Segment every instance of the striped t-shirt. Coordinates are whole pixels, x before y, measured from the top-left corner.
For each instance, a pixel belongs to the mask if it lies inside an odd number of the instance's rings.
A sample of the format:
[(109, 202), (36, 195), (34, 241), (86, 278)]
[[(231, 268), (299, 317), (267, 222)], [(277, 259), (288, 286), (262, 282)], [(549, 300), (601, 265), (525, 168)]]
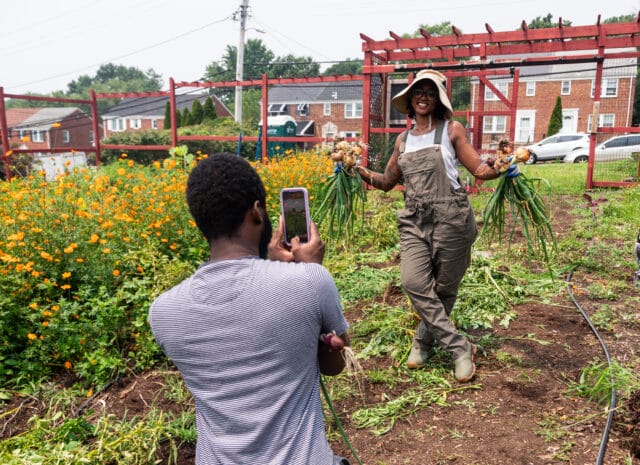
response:
[(277, 262), (252, 257), (204, 264), (189, 278), (158, 297), (150, 308), (149, 320), (156, 340), (180, 371), (195, 400), (197, 432), (196, 465), (331, 465), (334, 456), (326, 439), (319, 390), (319, 371), (317, 352), (320, 334), (335, 330), (339, 334), (346, 333), (348, 325), (342, 313), (338, 291), (328, 271), (319, 264)]

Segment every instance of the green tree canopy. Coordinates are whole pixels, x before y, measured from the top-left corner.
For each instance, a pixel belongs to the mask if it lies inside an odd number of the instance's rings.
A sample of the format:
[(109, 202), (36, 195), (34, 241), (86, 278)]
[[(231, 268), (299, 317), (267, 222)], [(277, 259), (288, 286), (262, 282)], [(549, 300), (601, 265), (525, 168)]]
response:
[(203, 123), (212, 123), (217, 117), (216, 111), (211, 96), (208, 96), (205, 101), (203, 108)]
[[(559, 25), (559, 21), (554, 21), (552, 13), (548, 13), (547, 15), (543, 17), (539, 16), (535, 18), (526, 26), (530, 29), (536, 29), (557, 27)], [(573, 22), (566, 20), (562, 19), (562, 26), (571, 26)]]
[(362, 72), (363, 60), (355, 58), (347, 58), (346, 60), (335, 63), (327, 68), (321, 75), (328, 76), (338, 75), (355, 74), (361, 74)]
[(199, 99), (195, 99), (192, 104), (191, 113), (191, 124), (202, 124), (204, 115), (203, 107)]
[(547, 137), (551, 136), (559, 132), (562, 128), (563, 123), (562, 114), (562, 103), (561, 98), (562, 97), (558, 96), (550, 118), (547, 130)]

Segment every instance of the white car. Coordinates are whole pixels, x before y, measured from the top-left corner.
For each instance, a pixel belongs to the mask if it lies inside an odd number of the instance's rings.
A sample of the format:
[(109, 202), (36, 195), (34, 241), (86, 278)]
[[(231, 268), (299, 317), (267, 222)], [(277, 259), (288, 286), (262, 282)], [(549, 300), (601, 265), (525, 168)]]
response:
[[(600, 161), (612, 161), (626, 159), (632, 159), (633, 152), (640, 152), (640, 134), (630, 134), (626, 135), (616, 136), (595, 146), (595, 160)], [(588, 161), (589, 151), (588, 146), (586, 148), (574, 151), (567, 155), (563, 160), (567, 163), (583, 163)]]
[(589, 143), (589, 135), (584, 133), (559, 133), (544, 139), (535, 144), (530, 145), (525, 147), (530, 151), (531, 157), (527, 163), (533, 164), (539, 161), (562, 159), (573, 151), (586, 148), (588, 151)]

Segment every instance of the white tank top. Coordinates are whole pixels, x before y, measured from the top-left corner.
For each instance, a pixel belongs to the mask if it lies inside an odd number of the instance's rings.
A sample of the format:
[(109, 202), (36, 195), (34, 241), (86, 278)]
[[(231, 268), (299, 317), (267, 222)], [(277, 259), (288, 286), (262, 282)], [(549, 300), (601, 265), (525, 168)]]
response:
[[(452, 144), (448, 136), (448, 127), (449, 121), (445, 121), (444, 127), (442, 133), (442, 138), (440, 146), (446, 171), (451, 185), (453, 189), (457, 189), (461, 187), (458, 181), (459, 173), (457, 169), (457, 158)], [(435, 129), (423, 135), (413, 136), (409, 131), (405, 143), (405, 152), (412, 152), (429, 146), (434, 145)]]

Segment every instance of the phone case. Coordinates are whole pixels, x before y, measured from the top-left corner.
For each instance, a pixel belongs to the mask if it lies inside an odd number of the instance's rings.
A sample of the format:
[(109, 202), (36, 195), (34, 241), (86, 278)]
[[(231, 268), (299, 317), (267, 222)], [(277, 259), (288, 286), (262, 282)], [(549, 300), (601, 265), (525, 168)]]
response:
[(310, 216), (309, 211), (309, 198), (307, 189), (303, 187), (283, 188), (280, 193), (281, 206), (281, 210), (284, 221), (284, 243), (290, 247), (292, 238), (298, 236), (302, 242), (307, 242), (309, 239)]

